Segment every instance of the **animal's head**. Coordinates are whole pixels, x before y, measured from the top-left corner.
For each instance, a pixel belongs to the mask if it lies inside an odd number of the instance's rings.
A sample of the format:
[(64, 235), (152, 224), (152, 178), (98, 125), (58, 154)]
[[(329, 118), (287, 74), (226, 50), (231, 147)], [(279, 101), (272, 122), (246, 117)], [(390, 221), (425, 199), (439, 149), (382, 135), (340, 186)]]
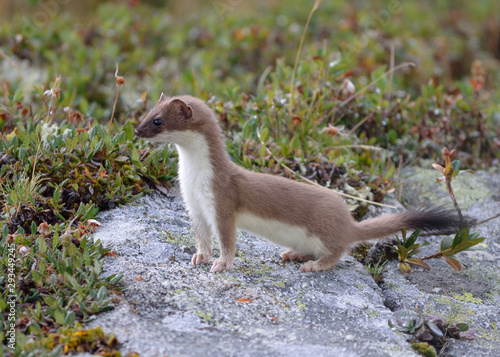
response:
[(156, 105), (146, 116), (135, 130), (137, 136), (151, 141), (164, 143), (167, 142), (178, 143), (177, 137), (182, 136), (182, 132), (193, 131), (200, 125), (200, 118), (194, 115), (194, 110), (188, 101), (199, 101), (198, 99), (185, 96), (168, 98), (162, 94)]

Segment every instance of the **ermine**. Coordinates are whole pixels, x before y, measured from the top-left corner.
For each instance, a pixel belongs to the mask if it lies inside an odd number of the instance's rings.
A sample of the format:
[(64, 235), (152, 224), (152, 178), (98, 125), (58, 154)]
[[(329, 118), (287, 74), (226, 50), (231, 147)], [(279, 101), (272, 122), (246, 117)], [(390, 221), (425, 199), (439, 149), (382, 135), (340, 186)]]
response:
[(236, 246), (237, 228), (256, 234), (288, 249), (281, 254), (282, 259), (306, 261), (300, 268), (304, 272), (329, 270), (334, 266), (344, 252), (355, 242), (382, 238), (398, 232), (403, 228), (436, 231), (457, 227), (458, 219), (450, 211), (438, 209), (423, 211), (406, 211), (357, 222), (353, 218), (344, 200), (331, 190), (273, 175), (248, 171), (231, 161), (227, 153), (221, 128), (213, 112), (205, 102), (197, 98), (189, 96), (166, 97), (162, 94), (158, 102), (134, 131), (137, 136), (155, 142), (176, 144), (179, 157), (179, 177), (182, 194), (186, 207), (192, 220), (197, 241), (197, 251), (192, 258), (192, 263), (196, 265), (209, 262), (212, 253), (211, 248), (212, 234), (218, 238), (220, 245), (220, 256), (211, 267), (212, 273), (232, 270)]

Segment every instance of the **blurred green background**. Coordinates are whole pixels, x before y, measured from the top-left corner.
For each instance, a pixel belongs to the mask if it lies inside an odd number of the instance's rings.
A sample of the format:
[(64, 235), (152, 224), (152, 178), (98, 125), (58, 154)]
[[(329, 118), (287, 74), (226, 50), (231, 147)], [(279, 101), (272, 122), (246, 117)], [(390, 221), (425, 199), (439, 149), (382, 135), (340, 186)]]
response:
[[(278, 58), (293, 66), (300, 37), (314, 1), (255, 1), (231, 0), (193, 1), (74, 1), (68, 0), (24, 1), (4, 0), (0, 8), (3, 20), (0, 30), (0, 44), (6, 53), (27, 61), (32, 69), (42, 71), (44, 80), (52, 79), (59, 73), (75, 92), (75, 102), (95, 102), (104, 107), (109, 106), (114, 87), (101, 88), (112, 81), (116, 62), (120, 67), (120, 73), (130, 80), (127, 91), (136, 94), (146, 89), (156, 96), (159, 92), (216, 95), (236, 86), (245, 93), (255, 94), (258, 80), (268, 66), (274, 67)], [(452, 91), (455, 81), (468, 81), (472, 62), (479, 58), (486, 70), (486, 86), (498, 100), (500, 45), (500, 1), (432, 1), (406, 2), (396, 1), (323, 1), (312, 19), (306, 36), (302, 59), (320, 54), (332, 62), (338, 60), (340, 53), (343, 68), (354, 71), (355, 84), (365, 85), (372, 71), (383, 65), (389, 65), (392, 45), (396, 64), (410, 60), (418, 66), (414, 69), (395, 73), (394, 84), (414, 94), (419, 93), (419, 86), (433, 79)]]

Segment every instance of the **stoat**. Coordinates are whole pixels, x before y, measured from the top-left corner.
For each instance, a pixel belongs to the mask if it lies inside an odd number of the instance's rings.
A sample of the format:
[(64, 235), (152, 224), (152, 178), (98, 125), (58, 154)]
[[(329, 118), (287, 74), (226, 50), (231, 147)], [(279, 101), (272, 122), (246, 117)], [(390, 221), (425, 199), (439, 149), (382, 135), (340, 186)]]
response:
[(329, 189), (298, 182), (277, 176), (249, 171), (232, 162), (227, 154), (221, 130), (214, 114), (207, 104), (198, 98), (187, 96), (166, 97), (162, 94), (158, 102), (135, 130), (136, 136), (156, 142), (176, 144), (179, 156), (179, 180), (184, 201), (192, 220), (197, 241), (197, 251), (192, 258), (192, 264), (210, 263), (212, 234), (218, 237), (220, 245), (220, 256), (211, 267), (212, 273), (232, 269), (236, 246), (236, 232), (237, 228), (256, 234), (288, 249), (281, 254), (282, 260), (297, 260), (306, 261), (301, 268), (303, 272), (330, 270), (353, 242), (382, 238), (398, 232), (403, 228), (430, 231), (444, 230), (457, 226), (457, 218), (447, 210), (434, 209), (425, 211), (402, 212), (357, 222), (352, 217), (345, 202), (335, 193)]

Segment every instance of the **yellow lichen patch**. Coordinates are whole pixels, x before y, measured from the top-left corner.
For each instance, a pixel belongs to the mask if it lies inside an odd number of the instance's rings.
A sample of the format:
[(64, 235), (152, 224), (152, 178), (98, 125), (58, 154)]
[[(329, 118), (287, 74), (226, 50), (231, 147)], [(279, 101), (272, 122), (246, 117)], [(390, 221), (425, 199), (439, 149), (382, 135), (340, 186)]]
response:
[(465, 293), (462, 295), (455, 294), (453, 297), (457, 300), (463, 301), (465, 302), (469, 302), (477, 304), (481, 304), (483, 303), (482, 299), (473, 297), (472, 293), (463, 292)]

